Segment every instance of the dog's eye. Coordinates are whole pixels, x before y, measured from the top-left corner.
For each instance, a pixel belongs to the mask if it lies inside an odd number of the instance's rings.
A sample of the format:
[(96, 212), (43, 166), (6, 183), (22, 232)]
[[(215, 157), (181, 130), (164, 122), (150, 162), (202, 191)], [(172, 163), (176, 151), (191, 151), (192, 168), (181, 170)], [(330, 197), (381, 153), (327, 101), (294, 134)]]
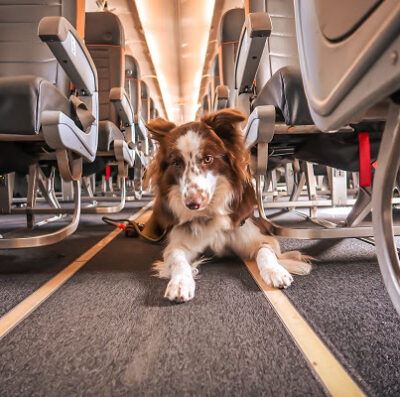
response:
[(181, 161), (178, 159), (173, 160), (171, 161), (171, 165), (175, 167), (180, 167), (181, 165)]
[(204, 156), (202, 160), (203, 164), (207, 164), (208, 165), (212, 163), (214, 159), (214, 157), (210, 155), (205, 155), (207, 156)]

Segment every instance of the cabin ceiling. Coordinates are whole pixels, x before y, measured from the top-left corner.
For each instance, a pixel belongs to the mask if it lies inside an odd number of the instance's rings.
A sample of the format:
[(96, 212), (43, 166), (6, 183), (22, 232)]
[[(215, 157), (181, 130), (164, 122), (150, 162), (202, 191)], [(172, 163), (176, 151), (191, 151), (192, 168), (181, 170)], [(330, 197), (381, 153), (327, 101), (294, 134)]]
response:
[[(243, 0), (108, 0), (108, 9), (119, 16), (124, 26), (126, 41), (126, 51), (137, 59), (140, 66), (142, 78), (149, 86), (151, 94), (161, 115), (179, 124), (185, 122), (194, 120), (196, 112), (199, 106), (199, 99), (207, 82), (209, 64), (216, 50), (216, 40), (219, 20), (225, 10), (242, 5)], [(96, 11), (104, 1), (86, 0), (86, 11)]]
[(136, 3), (147, 41), (157, 73), (158, 78), (169, 119), (177, 123), (181, 123), (194, 119), (197, 108), (198, 93), (200, 88), (204, 59), (207, 47), (210, 26), (213, 13), (215, 0), (136, 0)]

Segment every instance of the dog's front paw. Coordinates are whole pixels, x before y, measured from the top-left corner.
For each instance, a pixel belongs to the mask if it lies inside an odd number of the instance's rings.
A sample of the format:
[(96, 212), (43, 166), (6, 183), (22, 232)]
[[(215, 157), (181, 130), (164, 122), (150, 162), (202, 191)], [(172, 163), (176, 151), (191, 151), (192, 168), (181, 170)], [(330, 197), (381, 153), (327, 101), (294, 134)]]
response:
[(195, 290), (195, 282), (193, 278), (189, 276), (176, 276), (170, 280), (167, 287), (164, 297), (171, 301), (182, 302), (186, 302), (193, 299)]
[(263, 268), (260, 272), (262, 278), (268, 286), (278, 288), (286, 288), (290, 286), (293, 281), (293, 278), (289, 272), (285, 268), (281, 267), (277, 267), (275, 268)]

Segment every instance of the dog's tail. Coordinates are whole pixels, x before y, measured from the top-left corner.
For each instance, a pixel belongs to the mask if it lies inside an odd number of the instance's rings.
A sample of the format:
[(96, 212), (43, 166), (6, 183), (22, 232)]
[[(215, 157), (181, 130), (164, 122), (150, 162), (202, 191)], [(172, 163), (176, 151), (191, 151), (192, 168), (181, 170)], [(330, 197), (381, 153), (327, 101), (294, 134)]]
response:
[(311, 261), (313, 258), (309, 256), (301, 254), (301, 251), (288, 251), (288, 252), (277, 254), (278, 262), (290, 272), (290, 273), (300, 275), (305, 275), (309, 274), (312, 269)]

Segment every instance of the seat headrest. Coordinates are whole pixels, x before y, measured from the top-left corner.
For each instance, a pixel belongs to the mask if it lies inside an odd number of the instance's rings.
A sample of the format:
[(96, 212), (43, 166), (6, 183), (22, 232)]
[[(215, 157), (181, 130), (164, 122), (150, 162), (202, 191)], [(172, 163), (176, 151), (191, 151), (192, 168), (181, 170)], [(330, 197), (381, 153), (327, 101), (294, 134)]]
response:
[(130, 55), (126, 55), (125, 58), (125, 76), (128, 78), (140, 79), (140, 70), (139, 65), (137, 61), (134, 57)]
[(234, 42), (239, 40), (242, 28), (245, 21), (245, 13), (244, 9), (240, 8), (235, 8), (237, 9), (232, 9), (228, 11), (222, 16), (221, 21), (219, 27), (219, 43), (228, 42)]
[(85, 33), (85, 40), (86, 44), (97, 44), (116, 45), (124, 47), (125, 43), (124, 30), (121, 22), (117, 16), (110, 12), (86, 12)]

